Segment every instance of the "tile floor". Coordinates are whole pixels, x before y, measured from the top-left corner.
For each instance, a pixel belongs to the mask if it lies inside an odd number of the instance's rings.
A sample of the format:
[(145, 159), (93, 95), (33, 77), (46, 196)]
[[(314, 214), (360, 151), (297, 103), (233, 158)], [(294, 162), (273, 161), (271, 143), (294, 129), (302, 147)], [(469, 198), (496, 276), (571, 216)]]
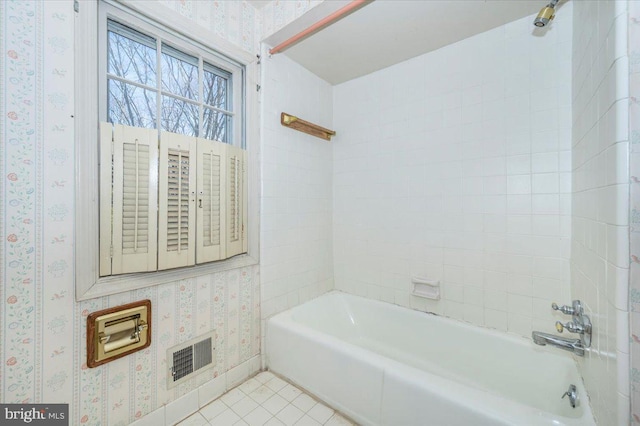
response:
[(262, 372), (226, 393), (197, 412), (179, 423), (178, 426), (225, 426), (229, 425), (270, 426), (294, 425), (301, 426), (317, 426), (321, 425), (336, 426), (342, 425), (349, 426), (354, 424), (333, 410), (299, 389), (269, 372)]

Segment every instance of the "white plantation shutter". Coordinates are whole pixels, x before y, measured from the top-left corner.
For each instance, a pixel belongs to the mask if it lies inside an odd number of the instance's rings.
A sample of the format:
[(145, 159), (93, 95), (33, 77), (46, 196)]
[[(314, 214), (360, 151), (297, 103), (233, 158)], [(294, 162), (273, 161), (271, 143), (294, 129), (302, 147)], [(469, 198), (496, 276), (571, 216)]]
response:
[[(113, 125), (112, 164), (102, 162), (102, 181), (101, 189), (106, 197), (111, 193), (112, 203), (111, 213), (112, 217), (111, 241), (112, 261), (111, 274), (117, 274), (156, 270), (157, 254), (156, 240), (157, 220), (157, 163), (158, 159), (157, 130)], [(101, 123), (102, 149), (106, 150), (110, 144), (107, 140), (111, 123)], [(109, 230), (101, 230), (101, 237), (106, 236)], [(112, 173), (112, 187), (109, 188), (111, 181), (108, 177)], [(102, 224), (106, 224), (107, 219), (103, 217)], [(107, 214), (103, 209), (102, 215)]]
[(227, 154), (226, 158), (227, 164), (227, 177), (226, 184), (227, 188), (226, 199), (226, 229), (227, 233), (226, 240), (226, 257), (228, 258), (247, 251), (247, 247), (245, 227), (247, 214), (246, 196), (247, 192), (246, 185), (246, 151), (234, 146), (227, 145)]
[(166, 132), (162, 132), (158, 148), (157, 130), (100, 123), (101, 148), (100, 195), (100, 276), (161, 270), (206, 263), (228, 258), (247, 252), (247, 206), (246, 151), (224, 143)]
[(218, 260), (225, 258), (226, 216), (224, 212), (225, 205), (226, 175), (226, 144), (205, 139), (197, 138), (197, 235), (196, 263), (203, 263)]
[(191, 265), (195, 265), (195, 222), (196, 218), (195, 205), (196, 176), (195, 172), (196, 160), (196, 138), (162, 131), (161, 135), (159, 169), (159, 216), (158, 239), (158, 270)]

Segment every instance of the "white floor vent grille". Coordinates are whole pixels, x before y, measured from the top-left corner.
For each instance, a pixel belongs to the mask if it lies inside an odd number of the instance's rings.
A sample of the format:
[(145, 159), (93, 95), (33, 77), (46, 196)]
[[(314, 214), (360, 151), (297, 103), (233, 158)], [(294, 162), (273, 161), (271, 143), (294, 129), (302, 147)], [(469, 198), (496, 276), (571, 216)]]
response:
[(171, 388), (184, 381), (189, 379), (192, 375), (201, 373), (211, 367), (215, 366), (215, 331), (209, 333), (168, 349), (167, 352), (167, 360), (170, 365), (167, 381), (167, 388)]

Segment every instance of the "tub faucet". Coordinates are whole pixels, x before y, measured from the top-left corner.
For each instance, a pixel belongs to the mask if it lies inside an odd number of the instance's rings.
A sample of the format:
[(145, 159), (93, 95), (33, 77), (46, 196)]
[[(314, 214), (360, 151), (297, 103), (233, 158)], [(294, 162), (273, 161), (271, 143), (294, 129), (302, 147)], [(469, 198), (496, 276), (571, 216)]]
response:
[(533, 331), (532, 336), (534, 343), (538, 344), (543, 346), (549, 344), (572, 352), (580, 356), (584, 356), (585, 350), (584, 346), (580, 339), (570, 339), (562, 337), (547, 333), (537, 331)]
[(571, 339), (558, 336), (552, 334), (535, 331), (532, 332), (532, 338), (534, 342), (539, 345), (545, 345), (549, 344), (572, 352), (577, 355), (584, 356), (585, 348), (590, 348), (592, 327), (589, 317), (584, 315), (582, 306), (580, 300), (574, 300), (571, 306), (564, 306), (560, 307), (555, 303), (552, 304), (552, 309), (556, 310), (568, 315), (572, 315), (572, 321), (565, 324), (559, 321), (556, 322), (556, 330), (560, 333), (566, 330), (572, 333), (576, 333), (580, 335), (580, 339)]

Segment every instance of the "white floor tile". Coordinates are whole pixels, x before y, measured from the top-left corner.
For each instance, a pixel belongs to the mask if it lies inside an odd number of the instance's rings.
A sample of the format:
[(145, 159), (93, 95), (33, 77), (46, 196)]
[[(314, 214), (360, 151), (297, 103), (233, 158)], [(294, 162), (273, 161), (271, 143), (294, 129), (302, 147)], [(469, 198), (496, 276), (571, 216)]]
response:
[(231, 409), (242, 418), (258, 407), (258, 403), (246, 395), (245, 397), (231, 406)]
[(328, 407), (321, 403), (318, 403), (310, 409), (307, 413), (310, 417), (322, 424), (326, 422), (331, 418), (334, 413), (334, 410)]
[(273, 373), (267, 371), (257, 374), (254, 378), (257, 380), (263, 384), (264, 384), (272, 379), (276, 377)]
[(196, 412), (196, 413), (190, 416), (184, 420), (178, 423), (177, 426), (207, 426), (210, 424), (207, 420), (200, 412)]
[(308, 411), (317, 403), (315, 400), (308, 395), (303, 393), (291, 402), (293, 405), (301, 410), (306, 413)]
[(336, 412), (325, 424), (325, 426), (353, 426), (354, 424)]
[(337, 413), (331, 408), (318, 401), (306, 393), (269, 372), (263, 372), (248, 380), (221, 396), (175, 426), (318, 426), (325, 425), (334, 426), (357, 426)]
[(275, 415), (285, 407), (289, 402), (278, 394), (275, 394), (272, 396), (262, 404), (262, 408), (263, 407), (272, 414)]
[(279, 391), (287, 385), (287, 382), (277, 377), (274, 377), (266, 383), (264, 385), (271, 389), (275, 392)]
[(290, 384), (288, 384), (277, 393), (281, 396), (286, 400), (290, 402), (292, 401), (299, 396), (302, 392), (301, 390)]
[(243, 418), (251, 426), (262, 426), (266, 423), (274, 416), (262, 407), (258, 407)]
[(220, 398), (226, 405), (231, 406), (242, 399), (246, 396), (240, 389), (236, 388), (235, 388), (225, 394)]
[(272, 417), (266, 424), (265, 422), (265, 426), (285, 426), (284, 423), (283, 423), (275, 417)]
[(286, 425), (289, 426), (294, 425), (299, 419), (303, 417), (304, 412), (292, 405), (290, 403), (275, 416)]
[(254, 391), (249, 394), (250, 397), (255, 400), (258, 404), (262, 404), (263, 403), (273, 395), (275, 394), (275, 392), (267, 387), (263, 385), (258, 388)]
[(228, 408), (219, 415), (212, 420), (209, 421), (210, 424), (214, 426), (230, 426), (234, 424), (240, 420), (239, 416), (229, 408)]
[(212, 402), (201, 409), (200, 408), (200, 413), (209, 421), (210, 421), (219, 415), (224, 411), (230, 408), (219, 399)]
[(299, 421), (295, 423), (295, 426), (321, 426), (323, 425), (307, 415), (304, 415)]
[(259, 381), (254, 378), (251, 378), (240, 385), (238, 388), (245, 393), (248, 394), (252, 392), (262, 385), (263, 383)]

